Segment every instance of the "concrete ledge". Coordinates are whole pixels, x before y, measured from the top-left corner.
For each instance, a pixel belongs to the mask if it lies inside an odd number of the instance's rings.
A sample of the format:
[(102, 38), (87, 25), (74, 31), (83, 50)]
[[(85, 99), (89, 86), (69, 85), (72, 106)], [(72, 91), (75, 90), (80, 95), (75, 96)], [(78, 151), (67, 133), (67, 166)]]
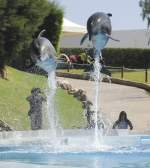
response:
[(88, 80), (91, 78), (89, 76), (85, 74), (85, 75), (76, 74), (72, 74), (61, 72), (56, 72), (56, 76), (61, 77), (69, 78), (78, 79), (84, 80)]
[(132, 81), (124, 80), (113, 78), (111, 78), (112, 83), (123, 85), (135, 87), (143, 89), (149, 92), (150, 92), (150, 86), (146, 84)]
[[(115, 78), (111, 78), (111, 82), (115, 84), (117, 84), (129, 86), (135, 87), (146, 90), (146, 91), (150, 92), (150, 85), (149, 85), (142, 83), (136, 82), (125, 80)], [(85, 80), (89, 80), (90, 78), (91, 77), (86, 74), (84, 75), (77, 74), (73, 74), (58, 72), (56, 72), (56, 75), (59, 77), (71, 78), (76, 79)], [(107, 78), (105, 78), (104, 77), (103, 82), (109, 82)]]

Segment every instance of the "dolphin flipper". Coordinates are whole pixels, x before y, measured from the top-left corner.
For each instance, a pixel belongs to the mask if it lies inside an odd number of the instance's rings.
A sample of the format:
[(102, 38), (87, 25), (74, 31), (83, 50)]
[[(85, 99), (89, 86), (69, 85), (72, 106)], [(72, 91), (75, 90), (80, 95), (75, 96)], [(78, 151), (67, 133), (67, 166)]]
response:
[(114, 38), (107, 34), (105, 35), (112, 40), (119, 42), (121, 41), (119, 40)]
[(80, 45), (82, 45), (85, 40), (88, 36), (88, 33), (86, 33), (82, 38), (80, 42)]

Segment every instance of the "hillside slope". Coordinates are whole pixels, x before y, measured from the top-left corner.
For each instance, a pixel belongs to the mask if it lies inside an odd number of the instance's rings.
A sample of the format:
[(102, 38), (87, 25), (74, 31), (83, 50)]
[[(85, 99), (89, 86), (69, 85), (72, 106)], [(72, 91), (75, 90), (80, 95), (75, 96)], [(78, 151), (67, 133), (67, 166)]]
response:
[[(0, 78), (0, 119), (5, 122), (9, 124), (11, 126), (16, 130), (26, 130), (30, 129), (30, 121), (27, 114), (29, 109), (29, 105), (27, 101), (26, 102), (26, 97), (30, 95), (30, 92), (33, 87), (40, 87), (43, 91), (46, 87), (47, 81), (46, 77), (41, 76), (28, 73), (20, 71), (10, 67), (7, 68), (8, 74), (8, 80), (4, 80)], [(64, 128), (70, 128), (75, 126), (77, 127), (81, 127), (85, 125), (85, 121), (83, 117), (83, 112), (81, 105), (81, 103), (79, 102), (70, 95), (67, 94), (64, 90), (58, 89), (57, 92), (56, 96), (56, 100), (57, 104), (56, 105), (58, 113), (59, 111), (60, 121)]]

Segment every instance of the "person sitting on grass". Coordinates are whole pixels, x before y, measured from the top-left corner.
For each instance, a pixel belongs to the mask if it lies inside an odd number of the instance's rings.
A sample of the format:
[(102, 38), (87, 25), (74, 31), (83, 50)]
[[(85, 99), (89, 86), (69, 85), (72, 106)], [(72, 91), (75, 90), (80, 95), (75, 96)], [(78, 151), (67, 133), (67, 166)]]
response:
[(131, 131), (133, 128), (133, 126), (130, 120), (128, 120), (127, 115), (125, 111), (121, 111), (119, 115), (119, 116), (118, 120), (114, 123), (113, 128), (114, 129), (128, 129), (129, 126)]

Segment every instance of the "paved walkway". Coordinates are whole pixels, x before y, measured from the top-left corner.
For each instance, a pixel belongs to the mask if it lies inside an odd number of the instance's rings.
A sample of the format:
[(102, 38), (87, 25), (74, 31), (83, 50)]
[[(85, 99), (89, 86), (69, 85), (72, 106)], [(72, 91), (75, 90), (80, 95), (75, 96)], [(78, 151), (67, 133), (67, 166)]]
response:
[[(128, 116), (128, 117), (132, 122), (135, 130), (139, 132), (145, 132), (150, 133), (150, 94), (144, 90), (138, 88), (120, 85), (117, 84), (101, 83), (100, 88), (100, 102), (99, 100), (101, 110), (107, 118), (114, 122), (118, 117), (119, 113), (123, 110), (127, 112)], [(85, 90), (89, 99), (89, 100), (93, 101), (94, 100), (93, 96), (94, 98), (93, 82), (84, 80), (79, 80), (67, 78), (58, 78), (58, 80), (62, 81), (66, 81), (70, 83), (71, 84), (73, 88), (81, 89)]]

